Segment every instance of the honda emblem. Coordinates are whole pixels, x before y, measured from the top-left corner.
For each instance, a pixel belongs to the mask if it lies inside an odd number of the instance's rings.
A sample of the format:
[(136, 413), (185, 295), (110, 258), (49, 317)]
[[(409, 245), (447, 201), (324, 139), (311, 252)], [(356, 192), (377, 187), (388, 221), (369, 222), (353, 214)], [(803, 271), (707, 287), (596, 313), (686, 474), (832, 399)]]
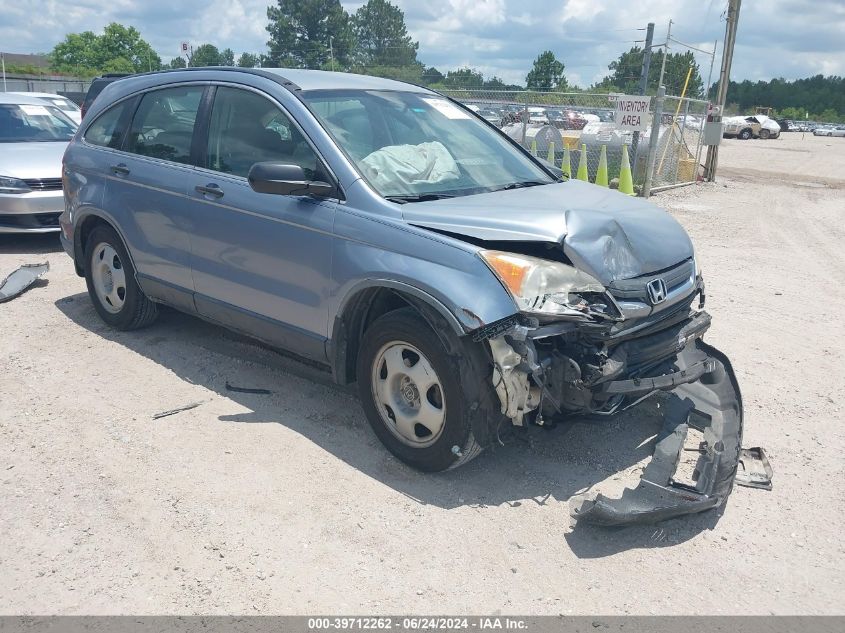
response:
[(646, 287), (649, 298), (652, 305), (656, 305), (666, 300), (668, 294), (666, 285), (664, 280), (660, 278), (649, 281)]

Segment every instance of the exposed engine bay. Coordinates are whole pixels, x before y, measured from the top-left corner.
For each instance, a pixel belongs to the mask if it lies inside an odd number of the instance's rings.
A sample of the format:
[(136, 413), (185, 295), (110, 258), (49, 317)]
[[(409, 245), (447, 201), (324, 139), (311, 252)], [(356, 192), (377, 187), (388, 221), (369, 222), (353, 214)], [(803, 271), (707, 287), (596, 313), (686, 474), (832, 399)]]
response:
[[(739, 460), (742, 429), (742, 406), (740, 392), (731, 364), (725, 356), (702, 341), (712, 318), (704, 310), (704, 288), (700, 278), (694, 278), (694, 289), (673, 305), (641, 319), (626, 319), (618, 297), (609, 296), (597, 309), (585, 308), (584, 319), (542, 323), (537, 318), (521, 315), (476, 331), (476, 340), (487, 339), (494, 362), (493, 383), (502, 406), (502, 412), (516, 426), (553, 424), (561, 420), (588, 416), (609, 418), (660, 392), (671, 394), (654, 456), (636, 489), (627, 489), (619, 500), (601, 496), (572, 500), (571, 513), (576, 520), (605, 525), (651, 522), (721, 506), (730, 494)], [(674, 477), (688, 431), (693, 428), (703, 435), (692, 483)]]

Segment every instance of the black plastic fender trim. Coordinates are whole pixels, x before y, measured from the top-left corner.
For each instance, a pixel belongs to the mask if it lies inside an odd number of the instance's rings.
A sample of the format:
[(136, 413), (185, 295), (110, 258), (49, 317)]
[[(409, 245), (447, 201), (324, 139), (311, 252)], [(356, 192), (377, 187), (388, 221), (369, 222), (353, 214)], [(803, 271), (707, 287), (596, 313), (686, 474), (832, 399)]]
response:
[[(724, 354), (700, 340), (680, 353), (677, 363), (679, 371), (711, 359), (714, 364), (713, 370), (692, 383), (680, 385), (673, 390), (653, 457), (636, 488), (625, 490), (619, 499), (610, 499), (599, 493), (593, 498), (576, 497), (570, 501), (570, 515), (579, 522), (610, 526), (656, 522), (682, 515), (696, 513), (722, 506), (732, 490), (739, 462), (742, 433), (743, 412), (741, 394), (732, 365)], [(693, 487), (679, 485), (672, 480), (689, 426), (698, 429), (704, 436), (701, 455), (697, 465), (698, 477)]]

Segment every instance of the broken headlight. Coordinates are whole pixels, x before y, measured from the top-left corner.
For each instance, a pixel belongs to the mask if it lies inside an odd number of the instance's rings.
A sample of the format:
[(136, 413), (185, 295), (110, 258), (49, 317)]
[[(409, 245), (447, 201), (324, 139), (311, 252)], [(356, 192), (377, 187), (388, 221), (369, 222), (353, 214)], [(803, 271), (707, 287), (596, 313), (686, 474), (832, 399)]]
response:
[(592, 276), (571, 266), (561, 263), (509, 252), (483, 250), (478, 253), (508, 290), (522, 312), (540, 315), (563, 316), (607, 315), (608, 307), (604, 301), (605, 287)]

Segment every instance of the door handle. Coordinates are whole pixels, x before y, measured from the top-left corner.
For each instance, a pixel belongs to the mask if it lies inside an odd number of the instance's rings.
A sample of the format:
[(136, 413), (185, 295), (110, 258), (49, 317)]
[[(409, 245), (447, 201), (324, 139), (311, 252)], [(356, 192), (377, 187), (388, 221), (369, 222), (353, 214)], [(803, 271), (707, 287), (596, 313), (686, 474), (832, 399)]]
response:
[(111, 171), (116, 174), (121, 175), (128, 175), (130, 172), (129, 168), (123, 163), (119, 163), (111, 166)]
[(206, 196), (210, 196), (214, 198), (221, 198), (224, 194), (223, 190), (216, 184), (211, 183), (203, 187), (199, 185), (195, 187), (196, 191)]

